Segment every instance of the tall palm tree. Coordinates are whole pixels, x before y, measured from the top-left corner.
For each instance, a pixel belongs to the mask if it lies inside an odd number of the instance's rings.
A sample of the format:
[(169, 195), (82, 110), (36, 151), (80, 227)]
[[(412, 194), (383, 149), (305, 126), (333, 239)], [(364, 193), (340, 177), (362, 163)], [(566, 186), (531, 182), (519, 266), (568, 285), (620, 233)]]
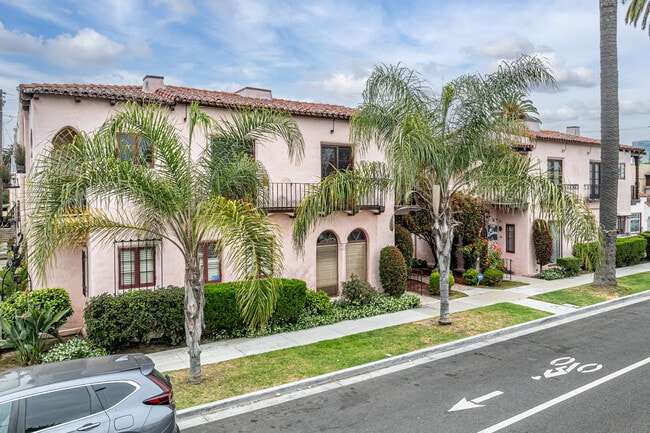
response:
[[(332, 211), (323, 208), (324, 197), (337, 197), (344, 200), (356, 200), (378, 185), (376, 180), (386, 173), (398, 201), (409, 203), (412, 199), (431, 216), (433, 233), (440, 272), (440, 324), (449, 324), (449, 269), (454, 229), (457, 224), (452, 208), (452, 198), (457, 191), (463, 191), (493, 202), (507, 200), (514, 203), (530, 203), (532, 211), (544, 214), (552, 212), (565, 228), (568, 237), (581, 241), (592, 238), (595, 228), (593, 217), (582, 200), (551, 182), (536, 163), (512, 151), (511, 143), (516, 140), (523, 140), (528, 132), (525, 121), (518, 116), (503, 116), (502, 103), (511, 95), (526, 93), (531, 87), (553, 83), (553, 77), (537, 58), (522, 57), (510, 63), (504, 62), (495, 73), (486, 76), (465, 74), (445, 86), (438, 97), (415, 71), (399, 66), (378, 66), (367, 81), (363, 102), (351, 120), (351, 139), (362, 152), (375, 142), (385, 154), (385, 164), (364, 165), (353, 173), (339, 172), (332, 175), (340, 180), (327, 179), (314, 195), (306, 199), (296, 213), (294, 229), (294, 244), (301, 249), (307, 232), (313, 228), (318, 218)], [(348, 181), (355, 182), (356, 188), (344, 187)]]
[[(278, 295), (272, 277), (282, 270), (282, 258), (277, 229), (255, 204), (266, 176), (265, 169), (249, 155), (251, 142), (275, 136), (286, 140), (291, 158), (301, 158), (304, 146), (302, 136), (294, 120), (288, 116), (270, 111), (232, 111), (230, 120), (215, 121), (192, 103), (189, 115), (189, 133), (184, 133), (174, 125), (167, 110), (157, 106), (128, 103), (114, 115), (93, 136), (81, 135), (66, 149), (52, 149), (37, 161), (28, 186), (29, 209), (28, 234), (31, 247), (29, 266), (42, 274), (53, 261), (57, 250), (73, 242), (85, 242), (91, 233), (103, 242), (146, 236), (164, 239), (177, 248), (184, 256), (185, 316), (186, 341), (190, 360), (189, 382), (201, 382), (200, 343), (203, 322), (204, 290), (199, 259), (199, 249), (204, 241), (216, 241), (226, 260), (235, 270), (235, 278), (250, 282), (237, 294), (245, 320), (253, 327), (263, 326), (273, 311)], [(117, 133), (135, 134), (142, 141), (153, 144), (153, 159), (137, 160), (121, 158), (116, 150)], [(198, 127), (203, 129), (208, 140), (204, 143), (193, 143)], [(81, 208), (80, 203), (90, 203), (89, 209)]]
[[(650, 34), (650, 26), (648, 26), (650, 14), (650, 3), (646, 0), (631, 0), (630, 4), (626, 13), (625, 20), (626, 24), (632, 24), (636, 27), (641, 16), (643, 13), (642, 24), (642, 29), (648, 28), (649, 36)], [(622, 3), (625, 4), (625, 0), (622, 0)]]
[(600, 76), (601, 110), (601, 169), (600, 192), (600, 206), (599, 217), (601, 230), (604, 238), (604, 259), (602, 264), (596, 267), (593, 283), (597, 285), (608, 286), (617, 286), (616, 273), (617, 205), (618, 195), (619, 134), (618, 72), (617, 65), (617, 0), (600, 0), (600, 60), (601, 72)]

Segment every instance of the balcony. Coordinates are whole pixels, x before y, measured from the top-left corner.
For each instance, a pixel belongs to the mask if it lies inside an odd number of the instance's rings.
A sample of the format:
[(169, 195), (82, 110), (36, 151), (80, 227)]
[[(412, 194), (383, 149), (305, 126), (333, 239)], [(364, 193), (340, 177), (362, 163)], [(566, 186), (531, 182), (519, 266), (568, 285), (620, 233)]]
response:
[(579, 195), (579, 184), (563, 184), (563, 189), (567, 192), (571, 193), (575, 195)]
[(600, 184), (586, 184), (584, 185), (585, 193), (585, 197), (590, 201), (599, 201), (600, 199)]
[[(264, 192), (264, 196), (258, 205), (268, 213), (287, 213), (293, 216), (296, 209), (310, 192), (314, 188), (319, 184), (316, 183), (270, 183)], [(385, 192), (378, 189), (369, 194), (357, 203), (349, 203), (333, 204), (333, 210), (338, 211), (346, 211), (351, 215), (355, 214), (361, 210), (368, 210), (372, 211), (376, 214), (382, 214), (385, 210)]]

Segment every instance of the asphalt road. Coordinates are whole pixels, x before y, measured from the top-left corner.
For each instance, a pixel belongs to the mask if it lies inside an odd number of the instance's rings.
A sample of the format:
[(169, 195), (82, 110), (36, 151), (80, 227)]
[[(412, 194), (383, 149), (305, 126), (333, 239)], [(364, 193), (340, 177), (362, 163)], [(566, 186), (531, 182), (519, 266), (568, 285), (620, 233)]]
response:
[(650, 300), (641, 302), (519, 337), (338, 388), (191, 428), (183, 429), (183, 433), (249, 432), (398, 432), (405, 433), (438, 432), (493, 432), (650, 433)]

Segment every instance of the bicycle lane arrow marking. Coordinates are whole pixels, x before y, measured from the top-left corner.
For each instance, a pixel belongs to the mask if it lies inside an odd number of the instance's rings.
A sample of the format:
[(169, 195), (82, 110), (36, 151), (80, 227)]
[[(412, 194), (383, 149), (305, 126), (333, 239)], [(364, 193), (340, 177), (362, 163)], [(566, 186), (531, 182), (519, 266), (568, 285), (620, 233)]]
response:
[(451, 408), (448, 412), (451, 412), (461, 410), (483, 407), (484, 405), (477, 404), (500, 395), (504, 393), (500, 391), (495, 391), (485, 395), (468, 401), (466, 398), (463, 398)]

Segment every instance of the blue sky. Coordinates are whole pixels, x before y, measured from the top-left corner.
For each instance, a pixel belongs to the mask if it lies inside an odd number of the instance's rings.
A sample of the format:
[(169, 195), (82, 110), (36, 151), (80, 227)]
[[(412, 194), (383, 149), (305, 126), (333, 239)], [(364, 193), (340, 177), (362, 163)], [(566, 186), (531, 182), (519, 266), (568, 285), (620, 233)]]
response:
[[(0, 88), (6, 92), (3, 120), (3, 140), (6, 145), (12, 143), (17, 111), (16, 88), (19, 83), (61, 83), (140, 84), (145, 74), (165, 76), (165, 84), (229, 91), (251, 86), (272, 89), (273, 97), (354, 106), (359, 105), (364, 84), (376, 63), (401, 64), (420, 72), (436, 91), (445, 82), (466, 73), (491, 73), (500, 60), (512, 59), (521, 52), (545, 58), (558, 81), (557, 92), (535, 91), (531, 98), (539, 110), (543, 128), (565, 132), (567, 126), (580, 125), (582, 135), (600, 139), (599, 108), (599, 14), (597, 0), (481, 0), (401, 0), (389, 1), (351, 0), (0, 0)], [(621, 143), (650, 139), (650, 40), (647, 31), (624, 25), (625, 6), (619, 5), (619, 83)]]

